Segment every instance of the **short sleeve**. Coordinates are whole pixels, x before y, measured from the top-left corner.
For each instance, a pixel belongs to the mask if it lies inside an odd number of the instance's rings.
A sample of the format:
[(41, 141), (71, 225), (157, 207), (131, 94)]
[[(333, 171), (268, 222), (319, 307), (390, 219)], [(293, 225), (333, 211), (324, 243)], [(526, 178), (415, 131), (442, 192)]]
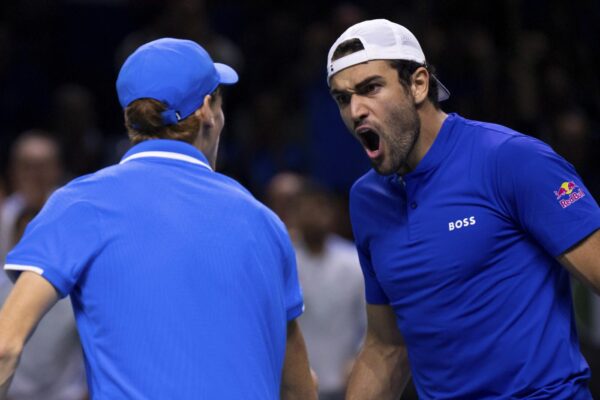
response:
[(359, 259), (364, 278), (365, 292), (366, 301), (370, 304), (389, 304), (389, 299), (381, 287), (370, 261), (369, 253), (357, 242), (356, 246)]
[(100, 246), (98, 222), (96, 212), (89, 203), (71, 200), (58, 190), (48, 201), (42, 210), (28, 225), (21, 240), (7, 256), (4, 268), (11, 278), (15, 280), (20, 272), (27, 270), (38, 273), (52, 284), (63, 297), (68, 295)]
[(295, 252), (286, 228), (282, 221), (268, 209), (267, 214), (267, 220), (269, 225), (274, 232), (276, 241), (281, 255), (280, 259), (282, 263), (284, 281), (283, 285), (287, 322), (297, 318), (303, 313), (304, 309), (303, 295), (298, 276), (296, 258)]
[(285, 295), (287, 320), (290, 321), (299, 317), (303, 313), (304, 309), (303, 296), (298, 276), (295, 253), (293, 249), (290, 241), (286, 233), (286, 239), (284, 260), (285, 266)]
[(600, 228), (600, 208), (571, 164), (555, 153), (548, 145), (534, 138), (523, 136), (515, 136), (500, 146), (496, 165), (497, 189), (502, 206), (517, 223), (554, 257), (558, 256)]

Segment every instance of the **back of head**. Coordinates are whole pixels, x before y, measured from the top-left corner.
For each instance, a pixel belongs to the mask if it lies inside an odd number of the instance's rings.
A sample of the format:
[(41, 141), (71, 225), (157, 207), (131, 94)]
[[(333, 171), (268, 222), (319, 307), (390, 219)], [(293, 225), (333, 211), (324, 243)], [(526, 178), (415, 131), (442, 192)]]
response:
[(232, 84), (238, 81), (237, 73), (229, 66), (213, 62), (208, 53), (198, 44), (190, 40), (163, 38), (142, 45), (128, 57), (120, 70), (116, 85), (120, 103), (125, 112), (125, 123), (131, 140), (135, 143), (148, 139), (158, 138), (180, 140), (193, 143), (201, 123), (193, 116), (194, 112), (202, 106), (205, 96), (213, 94), (220, 84)]

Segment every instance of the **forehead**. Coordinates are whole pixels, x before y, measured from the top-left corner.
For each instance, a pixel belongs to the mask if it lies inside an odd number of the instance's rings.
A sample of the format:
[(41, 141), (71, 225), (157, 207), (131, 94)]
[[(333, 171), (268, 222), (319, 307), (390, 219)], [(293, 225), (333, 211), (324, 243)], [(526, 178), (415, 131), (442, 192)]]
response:
[(387, 79), (397, 76), (396, 70), (391, 66), (389, 60), (373, 60), (371, 61), (355, 65), (347, 68), (333, 75), (330, 80), (330, 86), (332, 90), (338, 90), (340, 91), (354, 88), (359, 83), (369, 78), (376, 77), (380, 77)]

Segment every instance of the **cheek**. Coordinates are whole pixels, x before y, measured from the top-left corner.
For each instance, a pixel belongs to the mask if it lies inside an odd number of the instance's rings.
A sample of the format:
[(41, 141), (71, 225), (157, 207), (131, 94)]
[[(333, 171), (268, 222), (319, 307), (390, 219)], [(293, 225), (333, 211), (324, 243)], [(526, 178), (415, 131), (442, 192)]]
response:
[(354, 124), (352, 119), (348, 112), (341, 110), (340, 111), (340, 115), (344, 124), (349, 131), (352, 132), (354, 127)]
[(218, 114), (218, 124), (222, 127), (224, 126), (225, 120), (224, 114), (222, 110), (220, 110), (220, 112)]

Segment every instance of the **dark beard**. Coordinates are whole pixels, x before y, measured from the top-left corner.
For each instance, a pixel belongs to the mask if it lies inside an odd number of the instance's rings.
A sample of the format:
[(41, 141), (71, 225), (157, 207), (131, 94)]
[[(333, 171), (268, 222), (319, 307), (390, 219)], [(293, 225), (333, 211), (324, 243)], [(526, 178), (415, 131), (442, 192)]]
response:
[(376, 172), (382, 175), (388, 175), (395, 173), (403, 174), (409, 172), (410, 168), (407, 164), (407, 160), (414, 148), (420, 134), (420, 120), (413, 102), (407, 107), (394, 109), (390, 116), (385, 122), (385, 126), (391, 127), (391, 131), (384, 135), (388, 149), (389, 166), (384, 168), (382, 164), (372, 160), (371, 163)]

